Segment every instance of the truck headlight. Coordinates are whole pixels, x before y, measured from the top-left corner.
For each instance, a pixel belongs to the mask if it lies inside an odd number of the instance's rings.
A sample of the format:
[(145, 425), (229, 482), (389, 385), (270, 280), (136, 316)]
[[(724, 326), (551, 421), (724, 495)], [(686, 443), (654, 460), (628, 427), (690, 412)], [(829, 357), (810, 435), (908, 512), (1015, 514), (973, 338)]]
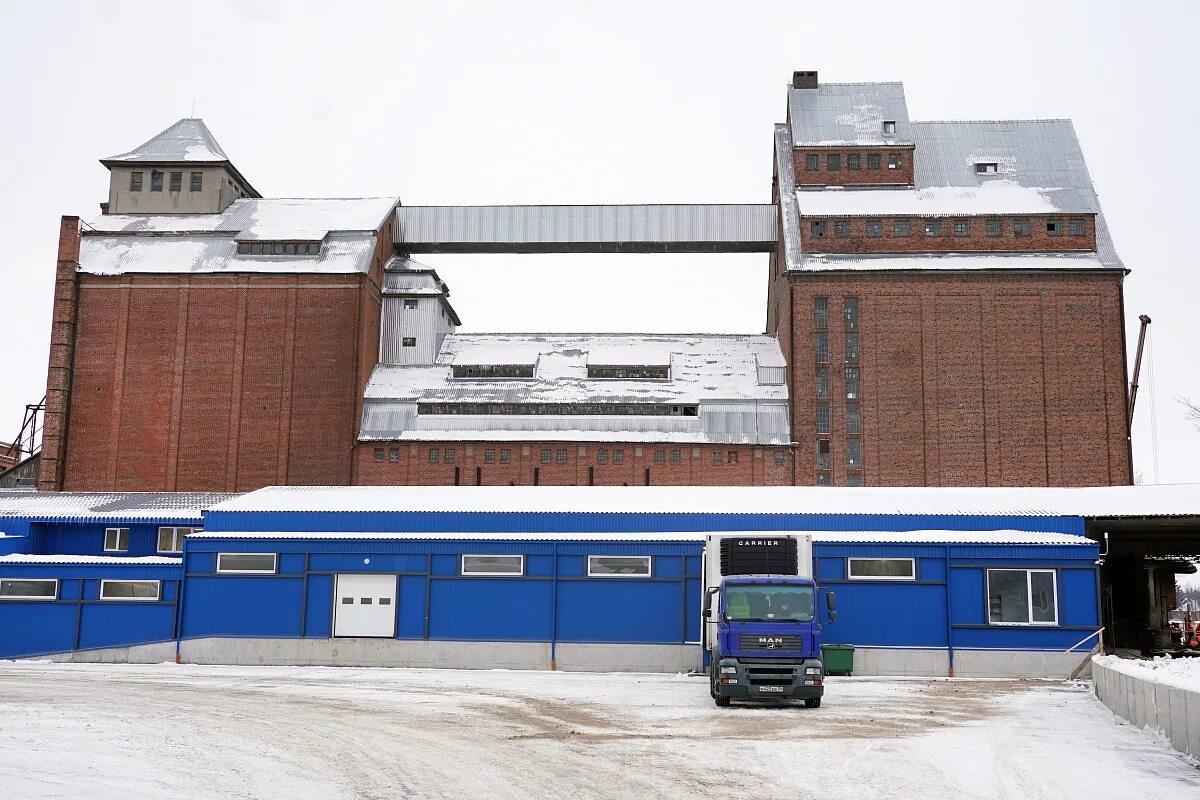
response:
[(720, 674), (737, 674), (737, 668), (733, 666), (720, 666)]
[(805, 675), (819, 675), (822, 673), (822, 669), (819, 667), (809, 667), (805, 669)]

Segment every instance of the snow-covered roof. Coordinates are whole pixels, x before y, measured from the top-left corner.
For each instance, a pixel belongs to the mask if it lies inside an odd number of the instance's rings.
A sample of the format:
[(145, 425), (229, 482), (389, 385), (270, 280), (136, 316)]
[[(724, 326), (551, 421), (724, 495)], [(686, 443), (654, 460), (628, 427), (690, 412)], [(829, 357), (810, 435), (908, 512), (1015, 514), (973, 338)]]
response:
[(183, 118), (131, 151), (103, 159), (104, 162), (159, 162), (163, 163), (202, 162), (228, 162), (228, 158), (201, 118)]
[[(249, 198), (236, 200), (221, 214), (171, 214), (103, 215), (85, 226), (80, 246), (80, 272), (102, 275), (137, 273), (219, 273), (224, 272), (345, 274), (368, 272), (377, 242), (374, 233), (386, 220), (397, 202), (396, 198), (321, 199), (273, 199)], [(237, 241), (324, 241), (318, 255), (237, 255)]]
[[(835, 146), (909, 144), (913, 142), (903, 85), (897, 82), (874, 83), (822, 83), (815, 89), (788, 88), (788, 112), (794, 146)], [(894, 135), (884, 135), (883, 121), (896, 122)]]
[(1092, 213), (1090, 204), (1083, 202), (1076, 191), (1069, 189), (1023, 186), (1011, 180), (988, 180), (974, 186), (934, 186), (917, 189), (897, 188), (847, 188), (797, 189), (797, 196), (800, 212), (803, 216), (906, 216), (929, 217), (960, 215), (1000, 215), (1078, 213)]
[(201, 519), (201, 511), (236, 496), (232, 493), (210, 492), (43, 492), (23, 490), (0, 490), (0, 517), (84, 518), (121, 520), (152, 519), (166, 518), (196, 520)]
[(182, 564), (182, 558), (161, 557), (157, 556), (135, 557), (119, 557), (84, 555), (58, 554), (38, 555), (20, 554), (0, 555), (0, 564), (69, 564), (86, 565), (101, 564), (144, 565), (151, 566), (155, 565), (174, 566)]
[(876, 271), (1033, 270), (1082, 270), (1107, 268), (1094, 253), (1007, 253), (960, 252), (956, 253), (894, 254), (807, 254), (801, 257), (802, 269), (817, 271), (836, 271), (841, 270)]
[[(787, 390), (782, 380), (783, 356), (776, 338), (761, 335), (582, 334), (448, 334), (433, 365), (377, 365), (366, 389), (361, 440), (519, 440), (785, 444), (791, 440), (787, 425)], [(417, 403), (473, 403), (551, 403), (699, 405), (699, 415), (418, 415)], [(453, 379), (452, 365), (502, 365), (537, 365), (533, 379)], [(587, 365), (670, 365), (669, 379), (589, 379)]]
[[(189, 537), (205, 539), (283, 539), (393, 540), (472, 541), (647, 542), (703, 542), (708, 534), (704, 532), (682, 531), (604, 533), (600, 531), (466, 532), (390, 532), (368, 531), (344, 532), (266, 531), (204, 531)], [(976, 531), (921, 530), (897, 532), (863, 531), (813, 531), (793, 530), (786, 533), (810, 533), (815, 543), (995, 544), (1084, 545), (1096, 546), (1096, 542), (1084, 536), (1050, 532), (1035, 532), (1011, 530)], [(721, 531), (723, 535), (738, 535), (738, 532)], [(761, 536), (762, 530), (743, 534)]]
[(385, 264), (384, 284), (383, 289), (385, 294), (391, 294), (409, 296), (415, 295), (426, 296), (441, 296), (450, 294), (448, 287), (435, 270), (404, 255), (394, 255)]
[(353, 511), (642, 513), (844, 514), (1011, 516), (1147, 517), (1160, 516), (1200, 516), (1200, 484), (1062, 488), (1056, 487), (578, 487), (399, 486), (391, 487), (270, 487), (232, 498), (213, 507), (211, 511), (277, 511), (322, 512)]

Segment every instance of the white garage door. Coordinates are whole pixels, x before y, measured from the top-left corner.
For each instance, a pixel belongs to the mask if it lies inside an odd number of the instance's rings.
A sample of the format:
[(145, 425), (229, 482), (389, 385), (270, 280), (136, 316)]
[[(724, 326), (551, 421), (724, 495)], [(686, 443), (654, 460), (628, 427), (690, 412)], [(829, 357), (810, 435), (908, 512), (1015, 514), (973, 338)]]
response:
[(395, 631), (397, 577), (392, 575), (339, 574), (336, 581), (334, 625), (334, 637), (394, 637)]

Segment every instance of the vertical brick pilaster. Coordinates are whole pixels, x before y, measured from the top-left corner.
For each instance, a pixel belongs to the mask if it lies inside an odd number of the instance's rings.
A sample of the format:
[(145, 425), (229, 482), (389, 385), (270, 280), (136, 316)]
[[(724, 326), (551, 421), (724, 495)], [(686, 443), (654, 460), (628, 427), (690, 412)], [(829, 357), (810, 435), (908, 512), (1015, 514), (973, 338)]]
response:
[(38, 489), (55, 491), (62, 488), (63, 470), (66, 454), (68, 416), (73, 369), (78, 302), (78, 271), (80, 243), (80, 225), (78, 216), (64, 215), (60, 221), (60, 232), (56, 266), (50, 354), (47, 379), (42, 447), (38, 481)]

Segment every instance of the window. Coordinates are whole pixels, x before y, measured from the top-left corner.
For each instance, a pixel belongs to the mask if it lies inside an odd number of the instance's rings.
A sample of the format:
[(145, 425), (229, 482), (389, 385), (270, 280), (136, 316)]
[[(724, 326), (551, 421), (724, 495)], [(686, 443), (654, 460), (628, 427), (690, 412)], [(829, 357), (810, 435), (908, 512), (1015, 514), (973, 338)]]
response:
[(191, 192), (199, 192), (203, 190), (203, 172), (190, 172), (190, 184), (189, 188)]
[(852, 557), (847, 559), (847, 578), (852, 579), (897, 580), (915, 580), (915, 558), (858, 558)]
[(826, 236), (826, 222), (822, 221), (812, 221), (810, 228), (812, 236), (820, 238)]
[(998, 162), (979, 162), (975, 164), (975, 172), (978, 174), (994, 174), (998, 172)]
[(896, 131), (896, 122), (891, 120), (884, 120), (882, 123), (883, 131), (884, 135), (894, 135)]
[(106, 528), (104, 538), (104, 545), (103, 550), (106, 552), (128, 552), (129, 528)]
[(829, 154), (826, 158), (826, 168), (830, 171), (839, 171), (841, 168), (841, 156), (837, 154)]
[(170, 173), (169, 184), (169, 192), (182, 192), (182, 171), (173, 171)]
[[(416, 299), (409, 299), (405, 298), (403, 302), (403, 307), (410, 310), (417, 309), (419, 305), (419, 301)], [(457, 375), (454, 377), (458, 377)]]
[(130, 192), (141, 192), (143, 183), (143, 171), (134, 171), (130, 173), (130, 186), (129, 188)]
[(876, 220), (868, 220), (865, 225), (866, 235), (869, 238), (878, 238), (882, 236), (882, 230), (883, 228), (882, 221)]
[(276, 572), (277, 553), (217, 553), (217, 573), (273, 574)]
[(163, 182), (164, 172), (157, 170), (151, 170), (151, 192), (163, 192)]
[(873, 170), (881, 169), (881, 155), (877, 153), (871, 153), (867, 155), (867, 168)]
[(1069, 221), (1069, 234), (1073, 236), (1081, 236), (1085, 234), (1085, 222), (1081, 219), (1073, 219)]
[(819, 169), (819, 154), (805, 154), (805, 169), (808, 171), (815, 171)]
[(540, 453), (540, 459), (541, 463), (551, 463), (552, 459), (552, 451), (549, 449), (542, 449)]
[(655, 451), (654, 458), (654, 464), (665, 464), (665, 451), (660, 449)]
[(36, 600), (57, 600), (58, 579), (0, 579), (0, 598), (7, 599)]
[(524, 555), (468, 555), (464, 554), (461, 558), (461, 575), (466, 576), (522, 576), (524, 572)]
[(379, 447), (374, 449), (373, 457), (376, 462), (382, 462), (384, 459), (384, 448)]
[(786, 453), (782, 451), (775, 451), (773, 454), (773, 458), (774, 464), (778, 466), (786, 464)]
[(522, 378), (534, 378), (535, 364), (511, 364), (509, 365), (452, 365), (452, 377), (457, 379), (466, 378), (499, 379)]
[(985, 225), (986, 231), (986, 235), (990, 237), (1000, 236), (1002, 232), (1001, 220), (997, 219), (987, 219)]
[(448, 463), (454, 462), (456, 453), (454, 448), (447, 448), (444, 452), (444, 461)]
[(496, 458), (496, 449), (485, 449), (485, 463), (491, 463), (495, 462)]
[(852, 170), (860, 170), (861, 166), (861, 158), (860, 154), (847, 154), (847, 169)]
[(861, 408), (860, 404), (856, 402), (846, 404), (846, 416), (845, 423), (846, 433), (850, 435), (861, 435), (862, 431), (861, 416)]
[(817, 440), (816, 469), (818, 470), (827, 471), (831, 469), (831, 441), (826, 439)]
[(388, 458), (389, 462), (394, 463), (399, 463), (399, 448), (395, 447), (389, 448)]
[(862, 470), (862, 439), (846, 439), (846, 448), (847, 468), (850, 470)]
[(859, 334), (849, 332), (844, 335), (844, 362), (849, 363), (854, 363), (860, 361), (859, 342)]
[(736, 465), (738, 462), (738, 452), (734, 450), (727, 451), (727, 463), (731, 465)]
[(402, 337), (402, 347), (415, 347), (417, 341), (415, 337)]
[(619, 577), (649, 577), (651, 573), (651, 556), (597, 556), (588, 556), (588, 577), (614, 576)]
[(857, 298), (851, 297), (844, 298), (844, 322), (846, 330), (857, 330), (859, 321), (859, 302)]
[(829, 359), (829, 354), (828, 333), (824, 332), (819, 332), (814, 335), (814, 341), (815, 359), (818, 364), (823, 363), (828, 363)]
[(825, 486), (832, 485), (832, 476), (828, 473), (818, 473), (816, 476), (815, 484), (819, 486)]
[(859, 487), (863, 485), (862, 475), (859, 473), (852, 473), (847, 475), (846, 480), (846, 486), (851, 487)]
[(969, 235), (970, 231), (970, 224), (968, 219), (955, 219), (953, 222), (953, 232), (955, 236), (964, 237)]
[(669, 366), (665, 365), (657, 366), (646, 365), (634, 366), (596, 366), (588, 365), (588, 377), (594, 379), (627, 379), (650, 380), (669, 380)]
[(835, 236), (839, 238), (846, 238), (850, 236), (850, 223), (847, 221), (835, 221), (834, 226)]
[(501, 449), (500, 454), (500, 463), (509, 463), (511, 460), (511, 449)]
[(928, 237), (937, 237), (941, 235), (941, 229), (940, 220), (934, 219), (929, 219), (925, 221), (925, 235)]
[(556, 452), (556, 462), (562, 464), (567, 463), (568, 457), (568, 451), (565, 449), (558, 449)]
[(817, 434), (827, 434), (831, 433), (830, 406), (829, 402), (817, 402), (815, 405), (815, 425)]
[(670, 463), (675, 464), (679, 464), (681, 461), (681, 451), (677, 449), (673, 449), (670, 453)]
[(99, 599), (104, 600), (131, 601), (158, 601), (160, 594), (160, 583), (156, 580), (101, 580)]
[(608, 463), (608, 452), (606, 448), (598, 448), (597, 453), (597, 459), (598, 463), (603, 464)]
[(1055, 236), (1060, 235), (1063, 229), (1061, 220), (1057, 219), (1048, 219), (1046, 222), (1046, 231), (1048, 235)]
[(902, 163), (902, 158), (900, 154), (888, 154), (888, 169), (896, 169), (901, 167)]
[(439, 463), (441, 450), (436, 448), (431, 448), (428, 452), (428, 459), (430, 463)]
[(1056, 574), (1050, 570), (987, 569), (987, 580), (989, 623), (1001, 625), (1057, 625)]
[(1029, 237), (1031, 234), (1031, 222), (1026, 218), (1013, 219), (1013, 231), (1015, 236), (1020, 237)]
[(857, 400), (861, 395), (859, 367), (846, 367), (844, 370), (844, 385), (846, 399)]
[(911, 226), (909, 220), (895, 220), (893, 224), (893, 234), (897, 237), (907, 237), (911, 235)]
[(828, 299), (824, 297), (816, 297), (814, 300), (814, 328), (818, 330), (824, 330), (828, 328)]
[(723, 456), (721, 452), (715, 450), (711, 452), (712, 465), (719, 465), (723, 464)]
[(828, 367), (817, 367), (815, 370), (815, 397), (819, 399), (829, 399), (830, 395), (829, 374)]
[(193, 533), (193, 528), (189, 527), (162, 527), (158, 528), (157, 545), (158, 552), (169, 553), (181, 553), (183, 550), (183, 544), (184, 536)]

